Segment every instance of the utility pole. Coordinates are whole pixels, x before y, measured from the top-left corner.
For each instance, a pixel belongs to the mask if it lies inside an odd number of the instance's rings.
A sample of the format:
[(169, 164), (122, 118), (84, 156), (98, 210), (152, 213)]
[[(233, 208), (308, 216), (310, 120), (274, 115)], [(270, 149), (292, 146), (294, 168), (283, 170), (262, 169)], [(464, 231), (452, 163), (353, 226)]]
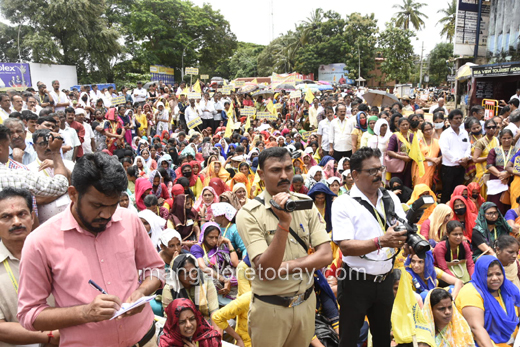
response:
[(271, 0), (270, 3), (270, 12), (271, 30), (271, 41), (275, 40), (274, 39), (274, 7), (273, 0)]
[(358, 87), (359, 87), (361, 82), (360, 65), (360, 45), (358, 40), (358, 79), (359, 79), (358, 83)]
[(420, 71), (420, 79), (419, 88), (422, 88), (423, 76), (423, 60), (424, 44), (424, 40), (422, 43), (421, 54)]

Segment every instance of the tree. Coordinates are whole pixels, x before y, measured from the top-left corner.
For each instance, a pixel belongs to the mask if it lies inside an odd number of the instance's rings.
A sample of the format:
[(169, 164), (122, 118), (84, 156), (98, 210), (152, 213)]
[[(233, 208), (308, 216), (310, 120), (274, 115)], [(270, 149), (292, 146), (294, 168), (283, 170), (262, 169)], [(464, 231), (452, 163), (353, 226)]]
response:
[(376, 47), (378, 30), (377, 21), (373, 13), (369, 15), (362, 15), (358, 13), (353, 13), (348, 16), (347, 21), (343, 36), (343, 44), (342, 51), (344, 52), (343, 60), (349, 73), (349, 77), (354, 79), (358, 78), (359, 60), (360, 58), (361, 74), (366, 80), (371, 77), (369, 73), (375, 68)]
[(379, 35), (379, 48), (381, 51), (384, 60), (381, 64), (381, 70), (386, 76), (386, 81), (395, 80), (398, 82), (408, 82), (414, 66), (414, 56), (413, 47), (411, 43), (411, 38), (416, 36), (411, 30), (396, 27), (395, 22), (386, 23), (386, 29)]
[(399, 10), (396, 14), (396, 26), (405, 29), (410, 29), (410, 23), (416, 30), (420, 30), (425, 24), (423, 18), (428, 18), (428, 16), (423, 13), (419, 11), (422, 7), (428, 5), (424, 3), (417, 3), (412, 0), (404, 0), (402, 5), (397, 4), (392, 7)]
[[(30, 60), (30, 48), (25, 43), (23, 39), (26, 36), (31, 32), (31, 27), (25, 26), (14, 27), (1, 23), (0, 24), (0, 61), (12, 63), (22, 61), (26, 61)], [(18, 37), (20, 37), (20, 48), (18, 45)], [(20, 33), (18, 33), (18, 29), (20, 29)]]
[(57, 1), (35, 0), (0, 0), (0, 9), (6, 19), (16, 27), (20, 25), (27, 34), (23, 38), (21, 45), (29, 49), (32, 61), (42, 63), (50, 63), (72, 65), (76, 65), (79, 77), (84, 76), (93, 71), (102, 71), (107, 74), (110, 72), (112, 60), (123, 49), (118, 42), (119, 32), (109, 27), (105, 15), (106, 5), (104, 0), (92, 0), (88, 1), (80, 0)]
[(453, 43), (438, 43), (430, 53), (429, 58), (430, 61), (429, 68), (430, 83), (433, 85), (438, 85), (446, 81), (448, 75), (450, 74), (450, 70), (446, 61), (450, 59), (453, 55)]
[(448, 1), (448, 8), (439, 10), (438, 13), (441, 13), (445, 16), (437, 22), (443, 24), (443, 27), (441, 31), (441, 36), (445, 36), (451, 44), (452, 43), (455, 32), (456, 13), (457, 9), (457, 0), (452, 0), (450, 4)]
[(228, 76), (232, 79), (242, 77), (248, 77), (257, 76), (258, 66), (258, 56), (265, 46), (256, 44), (243, 42), (239, 42), (237, 49), (231, 58), (229, 62), (230, 75)]

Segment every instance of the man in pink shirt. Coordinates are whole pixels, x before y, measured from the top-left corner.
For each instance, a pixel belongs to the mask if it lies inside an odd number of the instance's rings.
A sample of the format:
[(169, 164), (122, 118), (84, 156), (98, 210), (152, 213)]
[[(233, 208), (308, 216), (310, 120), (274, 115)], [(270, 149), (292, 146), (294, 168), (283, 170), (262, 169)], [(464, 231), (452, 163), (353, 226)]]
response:
[[(149, 347), (156, 346), (154, 318), (150, 305), (142, 305), (114, 320), (110, 320), (120, 308), (123, 302), (131, 303), (144, 296), (151, 295), (164, 284), (164, 263), (154, 248), (143, 225), (135, 214), (126, 209), (118, 208), (120, 193), (127, 189), (127, 178), (124, 170), (115, 157), (102, 153), (87, 154), (78, 161), (72, 174), (72, 185), (68, 189), (72, 203), (68, 209), (47, 221), (27, 237), (22, 253), (18, 309), (18, 319), (23, 327), (32, 331), (46, 331), (59, 329), (61, 335), (60, 346), (144, 346)], [(88, 284), (90, 279), (109, 294), (102, 294)], [(46, 300), (52, 293), (56, 302), (56, 308), (48, 306)], [(143, 280), (139, 285), (138, 270), (143, 270)]]

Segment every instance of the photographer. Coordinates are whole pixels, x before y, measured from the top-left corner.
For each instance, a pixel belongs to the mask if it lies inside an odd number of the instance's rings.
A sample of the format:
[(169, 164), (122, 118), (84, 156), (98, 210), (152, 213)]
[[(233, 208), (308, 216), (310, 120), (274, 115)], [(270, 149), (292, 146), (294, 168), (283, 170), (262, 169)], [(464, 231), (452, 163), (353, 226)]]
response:
[[(399, 200), (392, 192), (380, 190), (384, 169), (381, 165), (380, 150), (364, 147), (352, 155), (350, 162), (352, 176), (355, 184), (350, 191), (350, 195), (343, 195), (337, 198), (332, 205), (333, 241), (339, 245), (343, 255), (343, 272), (338, 275), (340, 281), (338, 285), (338, 301), (340, 305), (340, 347), (355, 347), (365, 316), (368, 316), (374, 347), (388, 347), (391, 341), (390, 336), (391, 325), (390, 318), (394, 299), (392, 270), (393, 266), (393, 256), (404, 244), (407, 239), (407, 230), (395, 232), (390, 216), (394, 213), (403, 220), (406, 216)], [(393, 207), (387, 203), (388, 199), (393, 202)]]
[[(246, 247), (256, 273), (252, 281), (253, 296), (249, 314), (249, 332), (253, 346), (277, 346), (293, 347), (309, 346), (315, 331), (315, 318), (316, 300), (313, 288), (313, 272), (332, 263), (332, 254), (324, 222), (316, 207), (306, 195), (288, 192), (294, 175), (291, 157), (286, 148), (274, 147), (262, 151), (258, 158), (259, 164), (257, 172), (265, 184), (265, 190), (255, 199), (250, 201), (241, 208), (236, 217), (238, 231)], [(311, 245), (316, 251), (308, 256), (308, 250)], [(287, 212), (288, 206), (297, 208), (292, 212)]]

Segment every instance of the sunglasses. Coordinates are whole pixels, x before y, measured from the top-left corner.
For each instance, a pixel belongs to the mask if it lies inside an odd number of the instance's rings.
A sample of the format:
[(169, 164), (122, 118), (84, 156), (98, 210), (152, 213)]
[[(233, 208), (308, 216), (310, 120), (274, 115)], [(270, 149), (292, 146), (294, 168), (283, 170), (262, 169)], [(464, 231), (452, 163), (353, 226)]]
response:
[(486, 127), (486, 129), (495, 129), (498, 127), (494, 126), (490, 126)]

